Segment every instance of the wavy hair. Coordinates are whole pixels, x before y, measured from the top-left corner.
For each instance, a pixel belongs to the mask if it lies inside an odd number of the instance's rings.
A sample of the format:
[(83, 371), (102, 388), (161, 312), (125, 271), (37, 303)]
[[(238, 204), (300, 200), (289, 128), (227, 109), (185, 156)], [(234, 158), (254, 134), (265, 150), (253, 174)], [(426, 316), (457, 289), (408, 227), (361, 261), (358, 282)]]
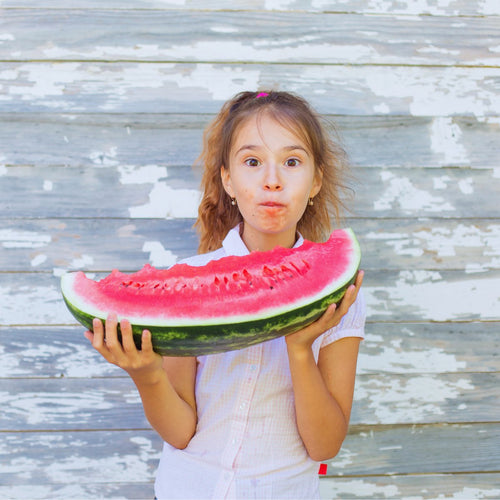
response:
[(195, 163), (203, 168), (201, 185), (202, 196), (195, 225), (200, 237), (198, 252), (203, 253), (219, 248), (227, 232), (243, 219), (237, 206), (231, 204), (231, 200), (223, 186), (220, 173), (220, 167), (229, 168), (229, 157), (233, 139), (239, 128), (250, 116), (265, 113), (303, 140), (313, 156), (315, 168), (322, 177), (322, 186), (312, 205), (308, 205), (297, 226), (297, 230), (307, 239), (314, 241), (325, 241), (332, 230), (331, 215), (338, 224), (344, 204), (341, 193), (346, 189), (343, 183), (347, 165), (347, 155), (341, 145), (336, 133), (328, 134), (322, 119), (303, 98), (288, 92), (270, 90), (262, 92), (241, 92), (225, 103), (218, 114), (204, 131), (202, 152)]

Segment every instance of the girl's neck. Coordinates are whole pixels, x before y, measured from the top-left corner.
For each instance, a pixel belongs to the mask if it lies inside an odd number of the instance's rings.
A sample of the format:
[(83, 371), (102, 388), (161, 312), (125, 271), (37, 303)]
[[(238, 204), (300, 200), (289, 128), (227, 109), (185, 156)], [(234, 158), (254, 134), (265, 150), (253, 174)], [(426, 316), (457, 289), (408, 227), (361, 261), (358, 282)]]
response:
[(292, 228), (288, 231), (277, 234), (270, 233), (270, 234), (254, 231), (248, 226), (243, 223), (240, 226), (240, 235), (243, 241), (250, 252), (255, 251), (266, 251), (271, 250), (277, 246), (288, 248), (292, 248), (297, 240), (297, 234), (295, 228)]

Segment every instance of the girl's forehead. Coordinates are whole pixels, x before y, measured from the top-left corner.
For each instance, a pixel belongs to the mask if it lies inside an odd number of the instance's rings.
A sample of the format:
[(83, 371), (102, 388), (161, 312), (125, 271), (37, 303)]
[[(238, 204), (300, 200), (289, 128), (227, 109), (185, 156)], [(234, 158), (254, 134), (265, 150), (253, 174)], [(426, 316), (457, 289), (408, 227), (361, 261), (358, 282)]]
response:
[(257, 113), (246, 118), (238, 125), (233, 134), (232, 147), (239, 143), (252, 137), (259, 138), (264, 141), (271, 136), (279, 136), (283, 139), (289, 139), (292, 143), (299, 144), (307, 149), (309, 142), (307, 135), (299, 124), (294, 123), (290, 120), (281, 120), (270, 112)]

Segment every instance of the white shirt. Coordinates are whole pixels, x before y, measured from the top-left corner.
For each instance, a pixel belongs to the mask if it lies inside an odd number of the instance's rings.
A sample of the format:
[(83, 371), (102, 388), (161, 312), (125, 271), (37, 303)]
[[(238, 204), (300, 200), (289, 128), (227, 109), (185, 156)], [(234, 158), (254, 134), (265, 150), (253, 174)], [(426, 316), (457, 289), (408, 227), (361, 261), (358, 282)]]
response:
[[(245, 349), (198, 357), (198, 363), (195, 388), (198, 420), (196, 432), (186, 449), (179, 450), (165, 443), (160, 461), (155, 484), (155, 494), (158, 499), (222, 499), (231, 498), (278, 499), (282, 498), (309, 499), (319, 498), (318, 464), (308, 456), (296, 427), (293, 390), (289, 368), (285, 339), (281, 337)], [(313, 344), (313, 352), (317, 362), (320, 348), (344, 337), (364, 337), (365, 306), (362, 294), (358, 294), (358, 298), (339, 325), (320, 336)], [(245, 255), (249, 253), (239, 234), (238, 227), (231, 230), (224, 240), (222, 248), (208, 254), (198, 255), (184, 261), (192, 265), (203, 265), (212, 260), (229, 255)], [(299, 246), (304, 242), (301, 236), (294, 246)]]

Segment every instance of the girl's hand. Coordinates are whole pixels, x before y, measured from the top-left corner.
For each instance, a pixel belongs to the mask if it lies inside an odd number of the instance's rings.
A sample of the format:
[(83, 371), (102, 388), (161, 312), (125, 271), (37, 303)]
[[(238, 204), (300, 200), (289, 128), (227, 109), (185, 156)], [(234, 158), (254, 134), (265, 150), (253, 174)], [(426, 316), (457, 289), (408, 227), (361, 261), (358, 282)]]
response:
[(151, 339), (151, 333), (145, 329), (142, 335), (141, 351), (136, 348), (133, 338), (132, 329), (129, 321), (124, 319), (120, 323), (122, 339), (121, 344), (118, 338), (117, 328), (118, 324), (116, 314), (109, 314), (104, 327), (100, 319), (94, 318), (93, 323), (93, 332), (87, 331), (84, 333), (85, 337), (91, 341), (93, 347), (109, 362), (118, 366), (126, 371), (132, 378), (141, 377), (152, 375), (162, 369), (162, 357), (153, 351)]
[(360, 270), (357, 275), (355, 283), (348, 288), (338, 307), (334, 304), (328, 307), (324, 314), (317, 320), (303, 329), (296, 332), (285, 337), (288, 350), (309, 350), (316, 339), (327, 330), (339, 324), (342, 319), (356, 299), (363, 280), (364, 271)]

